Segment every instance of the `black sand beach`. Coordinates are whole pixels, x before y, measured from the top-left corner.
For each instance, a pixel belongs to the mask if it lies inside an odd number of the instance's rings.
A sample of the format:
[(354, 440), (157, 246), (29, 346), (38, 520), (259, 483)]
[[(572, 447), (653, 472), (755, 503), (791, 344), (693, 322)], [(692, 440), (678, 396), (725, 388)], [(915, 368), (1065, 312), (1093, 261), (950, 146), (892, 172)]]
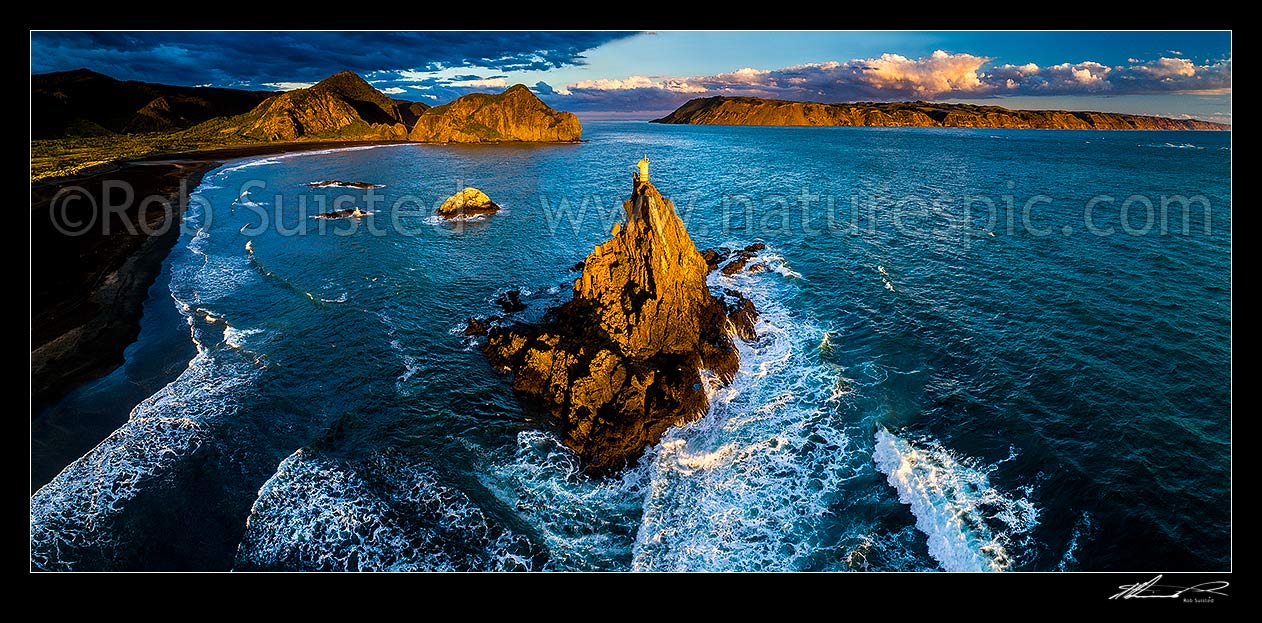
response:
[[(252, 145), (152, 157), (104, 165), (86, 175), (34, 182), (31, 189), (31, 418), (77, 385), (106, 374), (123, 362), (123, 351), (137, 337), (144, 300), (168, 253), (179, 236), (181, 218), (189, 196), (205, 173), (231, 159), (299, 151), (393, 143), (398, 141), (319, 142)], [(87, 230), (77, 236), (69, 233), (79, 229)]]

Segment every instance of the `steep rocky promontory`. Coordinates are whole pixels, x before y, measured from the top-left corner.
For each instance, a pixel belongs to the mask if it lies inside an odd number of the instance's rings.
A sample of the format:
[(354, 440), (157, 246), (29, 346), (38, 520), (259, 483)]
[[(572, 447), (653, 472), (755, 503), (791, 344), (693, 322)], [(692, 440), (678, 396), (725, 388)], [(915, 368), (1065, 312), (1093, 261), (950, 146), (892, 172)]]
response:
[(492, 142), (572, 142), (580, 140), (582, 129), (578, 119), (573, 113), (556, 111), (543, 102), (524, 85), (517, 84), (498, 94), (473, 93), (459, 98), (449, 103), (427, 109), (418, 118), (408, 138), (413, 141), (469, 143)]
[(708, 370), (721, 383), (731, 382), (739, 367), (739, 355), (732, 340), (735, 334), (752, 340), (756, 310), (738, 292), (727, 293), (728, 304), (713, 295), (705, 282), (710, 268), (690, 238), (672, 203), (663, 197), (650, 182), (636, 180), (631, 198), (624, 203), (625, 222), (614, 225), (611, 239), (596, 247), (584, 262), (581, 277), (575, 280), (572, 300), (552, 310), (537, 324), (518, 323), (491, 328), (483, 350), (493, 367), (511, 374), (512, 387), (521, 398), (551, 415), (565, 444), (580, 456), (589, 475), (606, 475), (634, 462), (671, 427), (702, 416), (709, 405), (701, 373)]
[(398, 102), (386, 96), (353, 72), (345, 71), (333, 75), (310, 87), (283, 92), (268, 98), (251, 111), (239, 116), (213, 120), (191, 130), (197, 132), (234, 133), (246, 138), (268, 141), (289, 141), (309, 139), (386, 139), (406, 140), (408, 129), (404, 122), (412, 113)]
[(849, 126), (1059, 129), (1160, 130), (1229, 130), (1231, 126), (1206, 121), (1113, 113), (1047, 110), (1015, 110), (994, 106), (916, 102), (873, 103), (869, 102), (828, 104), (743, 97), (716, 96), (691, 100), (667, 116), (653, 121), (654, 123), (679, 124), (775, 126)]

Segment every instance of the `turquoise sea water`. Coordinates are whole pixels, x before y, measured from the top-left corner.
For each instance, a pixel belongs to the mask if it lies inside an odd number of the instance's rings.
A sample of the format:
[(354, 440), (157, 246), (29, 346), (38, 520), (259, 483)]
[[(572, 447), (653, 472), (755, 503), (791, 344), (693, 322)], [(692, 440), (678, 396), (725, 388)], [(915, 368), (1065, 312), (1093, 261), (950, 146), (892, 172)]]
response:
[[(581, 145), (492, 147), (399, 146), (286, 155), (231, 163), (206, 176), (186, 217), (187, 230), (168, 260), (169, 292), (156, 287), (128, 365), (150, 383), (104, 383), (72, 394), (55, 427), (36, 425), (36, 449), (76, 434), (75, 403), (132, 412), (124, 424), (32, 495), (32, 559), (38, 569), (108, 569), (1168, 570), (1227, 569), (1230, 564), (1231, 135), (1227, 133), (712, 127), (607, 122), (587, 124)], [(711, 276), (711, 285), (744, 290), (762, 311), (758, 341), (741, 345), (742, 369), (732, 386), (712, 388), (712, 409), (701, 420), (673, 431), (620, 478), (589, 481), (536, 414), (522, 408), (462, 331), (467, 317), (498, 313), (494, 300), (507, 289), (521, 289), (528, 319), (569, 295), (573, 265), (607, 236), (630, 189), (631, 164), (647, 153), (657, 188), (674, 202), (699, 248), (766, 242), (761, 272)], [(446, 224), (430, 217), (437, 203), (465, 184), (482, 189), (506, 209), (483, 220)], [(383, 183), (374, 205), (361, 189), (304, 187), (325, 178)], [(374, 212), (365, 222), (314, 220), (312, 213), (364, 205)], [(134, 405), (155, 377), (171, 382)]]

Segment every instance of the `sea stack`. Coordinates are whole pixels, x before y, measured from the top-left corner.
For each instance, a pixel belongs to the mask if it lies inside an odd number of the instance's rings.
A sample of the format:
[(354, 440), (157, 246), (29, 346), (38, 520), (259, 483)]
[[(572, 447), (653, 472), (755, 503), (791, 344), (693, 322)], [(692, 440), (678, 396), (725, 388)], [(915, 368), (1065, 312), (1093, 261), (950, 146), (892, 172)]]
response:
[(614, 226), (611, 239), (596, 247), (584, 262), (581, 276), (574, 281), (573, 299), (549, 312), (541, 324), (518, 323), (491, 328), (483, 350), (493, 367), (512, 375), (512, 387), (522, 399), (552, 415), (564, 444), (579, 454), (589, 475), (609, 475), (636, 460), (671, 427), (701, 417), (709, 406), (701, 371), (708, 369), (721, 384), (733, 380), (740, 360), (732, 335), (752, 335), (752, 324), (748, 331), (733, 329), (727, 313), (741, 311), (741, 320), (749, 324), (753, 306), (734, 292), (731, 306), (712, 295), (705, 281), (710, 268), (697, 249), (672, 205), (646, 178), (635, 173), (631, 198), (624, 203), (625, 221)]

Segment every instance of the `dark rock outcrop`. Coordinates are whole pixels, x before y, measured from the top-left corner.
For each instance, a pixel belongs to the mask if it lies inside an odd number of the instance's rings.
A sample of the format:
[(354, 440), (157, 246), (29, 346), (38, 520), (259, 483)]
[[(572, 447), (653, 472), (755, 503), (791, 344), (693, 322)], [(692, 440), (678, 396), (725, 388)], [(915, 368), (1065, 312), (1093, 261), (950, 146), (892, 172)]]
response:
[[(551, 415), (565, 444), (580, 456), (589, 475), (609, 474), (636, 460), (671, 427), (701, 416), (709, 406), (701, 372), (708, 369), (724, 384), (734, 379), (740, 360), (730, 333), (752, 338), (752, 321), (730, 322), (727, 307), (706, 287), (707, 264), (692, 242), (672, 203), (663, 197), (651, 183), (636, 183), (631, 198), (623, 204), (627, 220), (614, 226), (611, 239), (595, 248), (585, 261), (582, 276), (574, 282), (574, 299), (550, 311), (539, 325), (518, 323), (492, 328), (483, 349), (491, 365), (512, 375), (512, 386), (519, 396)], [(745, 318), (757, 312), (743, 302), (734, 308)]]
[(758, 319), (759, 315), (754, 304), (739, 292), (731, 289), (725, 289), (727, 300), (726, 306), (732, 332), (743, 339), (749, 341), (756, 339), (755, 325)]
[(707, 264), (709, 270), (715, 270), (719, 264), (725, 261), (730, 253), (729, 249), (721, 247), (718, 249), (707, 249), (701, 252), (703, 258)]
[(785, 126), (863, 126), (1058, 129), (1203, 130), (1229, 130), (1231, 126), (1207, 121), (1114, 113), (1043, 110), (1015, 110), (994, 106), (924, 102), (902, 102), (880, 103), (865, 102), (828, 104), (743, 97), (717, 96), (690, 100), (665, 117), (652, 121), (656, 123), (679, 124)]
[(323, 180), (306, 183), (305, 186), (317, 188), (338, 187), (361, 189), (379, 188), (383, 188), (383, 185), (359, 181), (348, 182), (339, 180)]
[(369, 215), (369, 213), (357, 207), (350, 209), (346, 209), (325, 213), (318, 214), (313, 218), (322, 219), (362, 218)]
[(463, 330), (462, 335), (467, 336), (486, 336), (488, 333), (488, 329), (485, 322), (481, 319), (477, 318), (470, 318), (467, 323), (466, 328)]
[(573, 113), (557, 111), (546, 105), (525, 86), (517, 84), (498, 94), (475, 93), (463, 96), (449, 103), (427, 109), (418, 117), (409, 137), (411, 141), (468, 143), (521, 141), (532, 142), (573, 142), (581, 139), (581, 124)]
[(499, 211), (500, 207), (492, 201), (484, 192), (472, 187), (466, 187), (447, 199), (436, 211), (437, 215), (446, 219), (461, 218), (478, 215), (493, 214)]
[(520, 300), (520, 290), (510, 290), (497, 298), (496, 302), (505, 312), (510, 313), (521, 311), (527, 308), (527, 305)]
[[(707, 257), (713, 257), (712, 269), (730, 257), (731, 261), (724, 265), (721, 272), (726, 275), (733, 275), (745, 269), (747, 263), (756, 256), (758, 251), (765, 249), (765, 243), (755, 243), (732, 252), (725, 248), (720, 248), (720, 252)], [(753, 270), (762, 265), (756, 265), (750, 268), (750, 272), (760, 272)], [(712, 249), (707, 251), (713, 253)]]

